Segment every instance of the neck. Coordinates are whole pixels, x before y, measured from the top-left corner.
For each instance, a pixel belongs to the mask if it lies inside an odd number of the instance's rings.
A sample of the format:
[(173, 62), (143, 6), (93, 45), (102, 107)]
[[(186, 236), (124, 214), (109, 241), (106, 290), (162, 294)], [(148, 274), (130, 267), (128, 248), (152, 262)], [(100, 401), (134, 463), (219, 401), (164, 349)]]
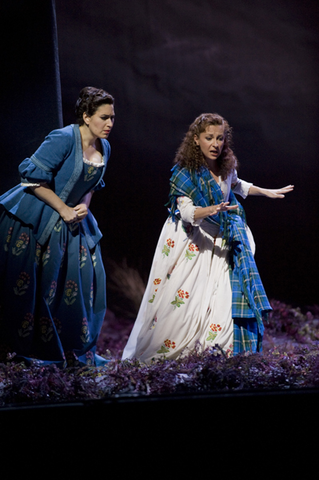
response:
[(85, 125), (81, 125), (79, 128), (80, 130), (82, 142), (82, 146), (83, 150), (85, 150), (89, 148), (89, 147), (97, 149), (97, 141), (98, 137), (97, 136), (93, 136), (92, 134)]
[(207, 166), (210, 171), (213, 175), (214, 176), (219, 176), (220, 174), (220, 170), (219, 166), (216, 161), (212, 161), (206, 160)]

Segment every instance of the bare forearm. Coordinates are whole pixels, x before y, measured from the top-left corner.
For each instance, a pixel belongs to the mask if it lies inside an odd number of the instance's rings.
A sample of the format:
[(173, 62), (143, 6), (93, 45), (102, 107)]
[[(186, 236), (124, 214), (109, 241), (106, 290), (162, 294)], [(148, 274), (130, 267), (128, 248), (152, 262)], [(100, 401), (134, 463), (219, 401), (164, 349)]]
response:
[(238, 207), (237, 203), (236, 205), (229, 206), (229, 202), (223, 202), (220, 204), (216, 205), (212, 205), (208, 207), (198, 208), (195, 209), (194, 216), (194, 221), (199, 220), (207, 217), (210, 216), (218, 214), (221, 211), (227, 211), (232, 210), (238, 208)]
[(78, 220), (77, 212), (73, 208), (66, 205), (55, 193), (48, 185), (45, 184), (40, 186), (34, 187), (30, 187), (38, 198), (44, 202), (58, 212), (63, 220), (67, 223), (72, 223)]
[(263, 196), (265, 196), (271, 198), (284, 198), (286, 194), (290, 192), (294, 189), (294, 185), (289, 185), (285, 187), (278, 189), (271, 189), (263, 188), (253, 185), (252, 185), (249, 190), (248, 195)]
[(216, 215), (218, 213), (216, 209), (216, 206), (212, 205), (212, 206), (201, 208), (196, 208), (194, 214), (194, 219), (195, 221), (198, 220), (205, 218), (212, 215)]
[(55, 210), (59, 212), (66, 206), (64, 202), (58, 197), (48, 185), (45, 184), (40, 186), (34, 187), (30, 187), (38, 198), (50, 206)]

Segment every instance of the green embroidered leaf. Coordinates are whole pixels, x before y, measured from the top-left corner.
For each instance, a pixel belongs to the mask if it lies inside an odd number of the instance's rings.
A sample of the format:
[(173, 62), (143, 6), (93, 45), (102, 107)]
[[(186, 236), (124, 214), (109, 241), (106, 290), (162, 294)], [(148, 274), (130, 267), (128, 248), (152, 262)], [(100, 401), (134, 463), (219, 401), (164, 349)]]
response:
[(210, 331), (209, 334), (209, 335), (206, 340), (207, 341), (212, 341), (216, 338), (217, 334), (218, 333)]
[(147, 302), (152, 303), (153, 303), (155, 298), (155, 293), (152, 298)]
[(159, 348), (161, 349), (156, 352), (160, 354), (162, 353), (164, 354), (169, 352), (169, 349), (163, 345), (161, 346), (163, 347)]
[(188, 250), (187, 249), (185, 256), (187, 259), (188, 261), (188, 259), (191, 260), (195, 255), (196, 257), (196, 255)]
[(185, 303), (182, 299), (177, 296), (176, 296), (174, 301), (170, 303), (173, 305), (175, 306), (173, 307), (178, 307), (178, 308), (183, 304)]
[(163, 248), (162, 253), (166, 255), (167, 256), (168, 256), (170, 252), (170, 248), (165, 244)]

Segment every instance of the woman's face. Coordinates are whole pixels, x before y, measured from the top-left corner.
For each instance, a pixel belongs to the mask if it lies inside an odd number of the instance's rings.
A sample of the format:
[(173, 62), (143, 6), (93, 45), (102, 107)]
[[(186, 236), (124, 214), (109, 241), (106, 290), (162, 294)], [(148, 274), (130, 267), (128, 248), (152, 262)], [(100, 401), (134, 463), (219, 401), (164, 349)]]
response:
[(195, 143), (199, 146), (207, 162), (217, 160), (221, 153), (223, 148), (225, 138), (224, 125), (209, 125), (199, 136), (195, 134), (194, 139)]
[(96, 111), (92, 116), (89, 116), (84, 112), (83, 117), (85, 123), (88, 127), (94, 137), (96, 137), (104, 139), (108, 138), (109, 135), (114, 123), (115, 116), (114, 109), (114, 105), (106, 104), (102, 104)]

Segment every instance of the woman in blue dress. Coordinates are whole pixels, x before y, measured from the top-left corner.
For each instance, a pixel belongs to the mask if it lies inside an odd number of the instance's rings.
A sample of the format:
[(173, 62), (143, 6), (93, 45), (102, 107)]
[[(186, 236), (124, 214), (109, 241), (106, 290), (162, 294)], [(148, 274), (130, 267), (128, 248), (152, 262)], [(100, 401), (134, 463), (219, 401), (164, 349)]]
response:
[(55, 363), (60, 366), (101, 365), (106, 362), (96, 354), (96, 344), (106, 310), (106, 296), (105, 275), (99, 243), (102, 235), (89, 208), (93, 193), (104, 186), (103, 177), (110, 154), (110, 146), (107, 140), (114, 123), (114, 98), (103, 90), (92, 87), (84, 87), (81, 91), (75, 107), (77, 123), (51, 132), (34, 154), (19, 165), (21, 183), (0, 196), (0, 353), (2, 362), (11, 353), (15, 353), (17, 359), (28, 361), (35, 359), (47, 363)]

